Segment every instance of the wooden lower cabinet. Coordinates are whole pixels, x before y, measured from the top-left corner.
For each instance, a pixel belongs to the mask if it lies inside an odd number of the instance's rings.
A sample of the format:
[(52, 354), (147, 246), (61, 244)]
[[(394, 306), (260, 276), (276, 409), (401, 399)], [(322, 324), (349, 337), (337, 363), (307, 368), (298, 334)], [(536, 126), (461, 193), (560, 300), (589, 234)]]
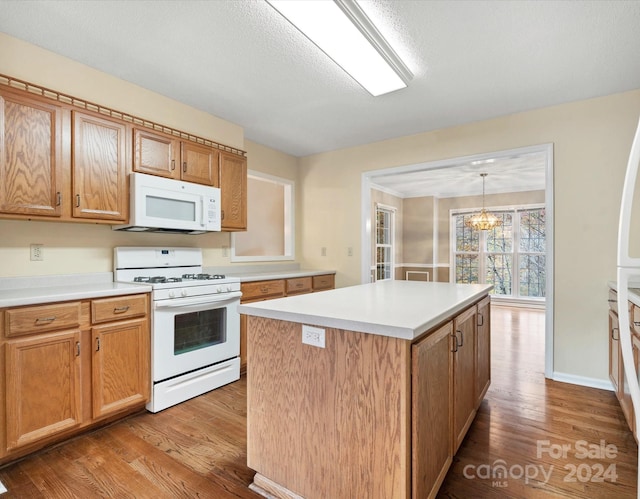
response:
[[(489, 300), (481, 300), (413, 341), (376, 334), (326, 328), (326, 347), (320, 349), (300, 342), (302, 324), (253, 316), (245, 316), (249, 330), (248, 353), (252, 367), (247, 374), (247, 463), (256, 473), (251, 488), (268, 497), (289, 498), (378, 497), (423, 499), (435, 497), (449, 469), (456, 451), (475, 416), (480, 399), (475, 387), (486, 388), (488, 370), (476, 366), (490, 364), (490, 350), (484, 346), (476, 350), (476, 330), (483, 328), (481, 345), (488, 341), (490, 322), (477, 322), (479, 313), (489, 313)], [(483, 372), (483, 380), (476, 380), (476, 372)]]
[(142, 410), (149, 398), (150, 382), (150, 334), (148, 320), (148, 294), (140, 294), (101, 299), (28, 306), (0, 310), (0, 349), (4, 357), (4, 365), (0, 370), (0, 465), (46, 446), (67, 438), (89, 427), (115, 419), (133, 411)]
[(412, 456), (412, 497), (417, 498), (434, 497), (443, 481), (452, 462), (453, 452), (451, 441), (451, 427), (453, 403), (453, 388), (452, 383), (453, 371), (452, 340), (453, 324), (449, 322), (432, 334), (412, 346), (412, 446), (416, 449), (422, 449), (424, 452), (414, 452)]
[(93, 418), (102, 418), (123, 411), (129, 407), (146, 403), (149, 397), (150, 387), (149, 352), (149, 332), (146, 319), (120, 322), (115, 324), (102, 325), (92, 328), (94, 343), (92, 370)]
[(6, 360), (5, 370), (6, 388), (6, 451), (20, 448), (59, 433), (80, 426), (82, 419), (81, 405), (80, 334), (79, 329), (26, 337), (10, 341), (5, 344)]
[(491, 378), (491, 364), (490, 360), (491, 344), (491, 338), (490, 334), (491, 328), (490, 324), (491, 320), (490, 313), (490, 298), (488, 297), (478, 303), (477, 308), (476, 352), (476, 386), (475, 390), (476, 396), (476, 405), (479, 405), (486, 394), (490, 384)]
[(475, 306), (468, 309), (454, 319), (453, 324), (453, 438), (453, 453), (457, 451), (465, 435), (475, 416), (477, 403), (475, 391), (476, 383), (476, 334), (477, 310)]

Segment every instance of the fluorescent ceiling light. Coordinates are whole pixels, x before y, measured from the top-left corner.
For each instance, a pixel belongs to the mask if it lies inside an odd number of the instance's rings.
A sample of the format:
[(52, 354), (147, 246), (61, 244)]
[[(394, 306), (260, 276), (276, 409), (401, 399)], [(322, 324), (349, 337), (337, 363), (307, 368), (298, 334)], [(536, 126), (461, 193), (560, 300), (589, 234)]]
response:
[(354, 0), (265, 0), (306, 36), (361, 85), (374, 96), (380, 95), (406, 87), (413, 75), (393, 50)]

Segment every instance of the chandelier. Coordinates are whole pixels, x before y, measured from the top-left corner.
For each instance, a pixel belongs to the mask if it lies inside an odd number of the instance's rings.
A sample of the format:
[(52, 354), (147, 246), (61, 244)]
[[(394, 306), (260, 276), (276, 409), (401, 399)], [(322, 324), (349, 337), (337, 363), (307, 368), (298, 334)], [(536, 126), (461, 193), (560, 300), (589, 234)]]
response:
[(485, 177), (489, 174), (485, 173), (481, 173), (483, 186), (482, 199), (482, 207), (481, 212), (473, 215), (464, 224), (475, 230), (490, 230), (498, 226), (502, 225), (502, 220), (491, 213), (487, 213), (485, 209)]

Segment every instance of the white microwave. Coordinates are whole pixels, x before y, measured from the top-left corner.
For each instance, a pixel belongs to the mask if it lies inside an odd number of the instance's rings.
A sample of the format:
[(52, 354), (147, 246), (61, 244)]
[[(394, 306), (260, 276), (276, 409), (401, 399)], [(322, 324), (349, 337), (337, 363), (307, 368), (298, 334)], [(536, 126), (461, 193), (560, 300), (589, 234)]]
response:
[(130, 203), (129, 224), (112, 226), (113, 230), (120, 230), (140, 232), (152, 232), (196, 234), (221, 230), (220, 189), (213, 187), (156, 176), (139, 173), (131, 173), (129, 177), (130, 181)]

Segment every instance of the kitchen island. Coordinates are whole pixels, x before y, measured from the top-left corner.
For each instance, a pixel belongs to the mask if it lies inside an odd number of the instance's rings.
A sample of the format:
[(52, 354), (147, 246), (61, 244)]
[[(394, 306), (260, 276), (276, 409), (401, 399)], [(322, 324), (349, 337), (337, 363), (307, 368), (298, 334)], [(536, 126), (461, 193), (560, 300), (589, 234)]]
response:
[(423, 498), (435, 495), (488, 387), (490, 378), (489, 286), (399, 281), (385, 281), (239, 306), (240, 313), (247, 315), (248, 349), (247, 398), (248, 466), (257, 472), (251, 488), (262, 495), (287, 498), (304, 497), (308, 499), (335, 497)]

